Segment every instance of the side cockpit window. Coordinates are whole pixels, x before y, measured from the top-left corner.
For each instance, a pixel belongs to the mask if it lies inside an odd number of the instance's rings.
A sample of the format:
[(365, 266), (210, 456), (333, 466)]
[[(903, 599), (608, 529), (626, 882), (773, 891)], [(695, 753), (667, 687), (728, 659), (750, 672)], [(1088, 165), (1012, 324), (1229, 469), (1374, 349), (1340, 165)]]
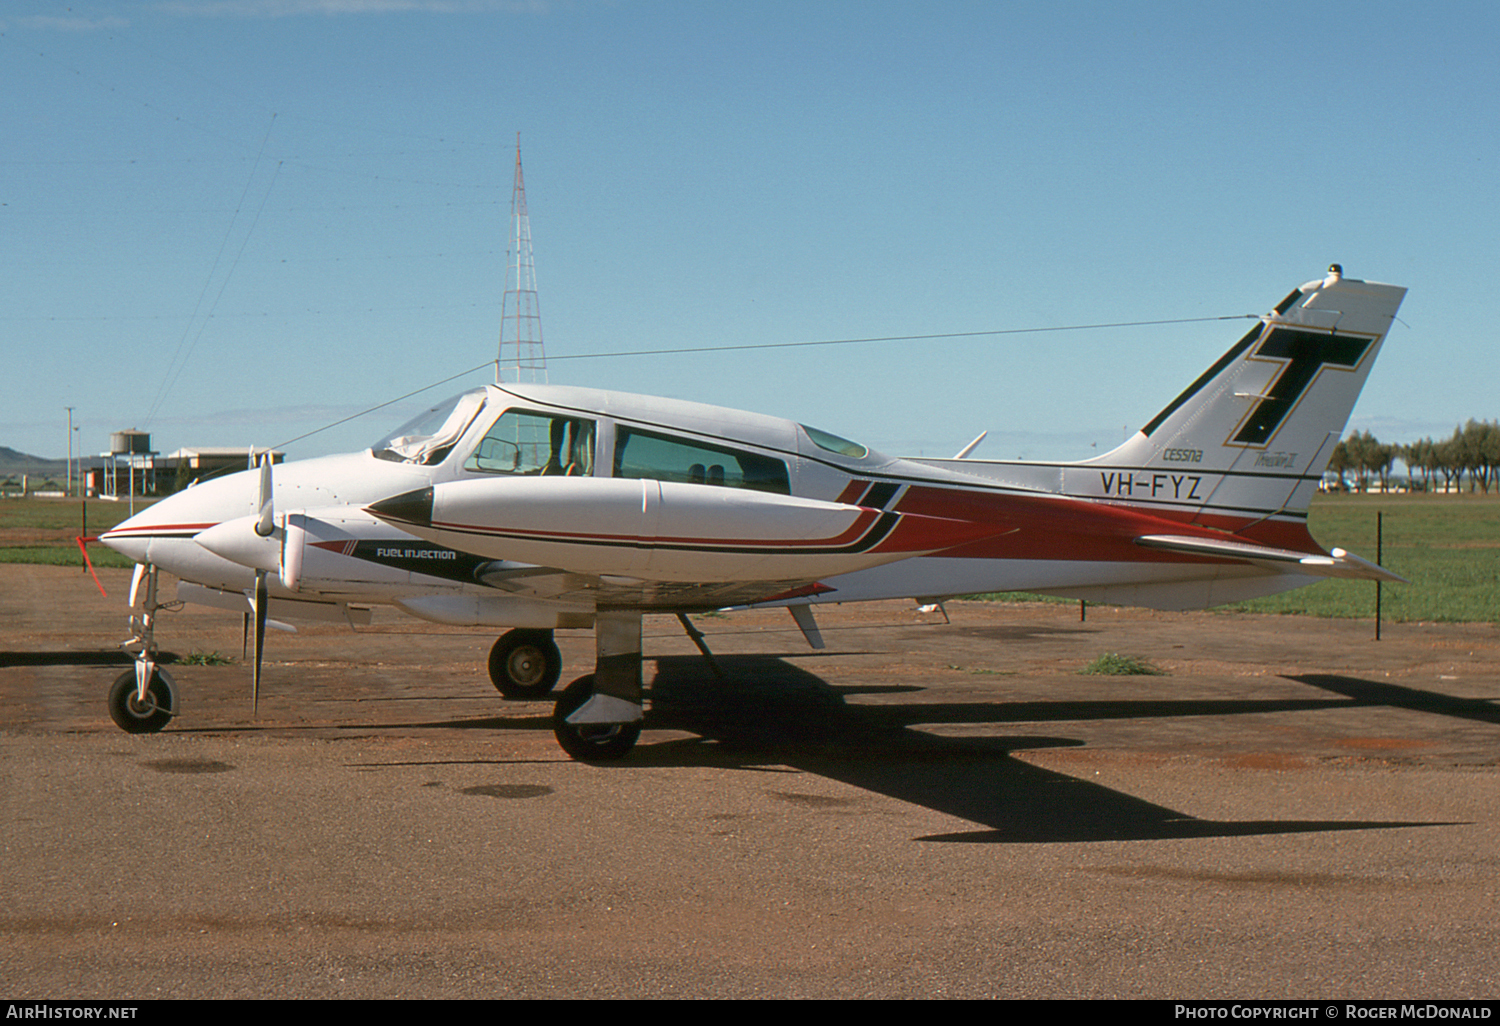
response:
[(466, 470), (487, 473), (540, 476), (555, 475), (588, 476), (593, 474), (595, 430), (593, 421), (522, 410), (512, 409), (501, 415), (486, 433), (464, 464)]
[(613, 470), (615, 477), (714, 485), (786, 494), (790, 494), (788, 471), (784, 461), (757, 453), (709, 444), (687, 439), (642, 431), (623, 426), (617, 427)]

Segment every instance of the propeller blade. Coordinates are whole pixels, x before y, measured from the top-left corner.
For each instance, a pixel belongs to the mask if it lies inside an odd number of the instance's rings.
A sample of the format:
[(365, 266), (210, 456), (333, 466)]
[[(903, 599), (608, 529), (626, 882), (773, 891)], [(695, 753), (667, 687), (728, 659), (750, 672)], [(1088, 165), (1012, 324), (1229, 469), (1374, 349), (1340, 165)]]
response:
[(254, 629), (254, 655), (252, 685), (252, 707), (253, 715), (258, 715), (258, 699), (260, 686), (266, 626), (268, 599), (266, 576), (265, 571), (258, 571), (256, 575), (253, 608), (255, 622)]
[(255, 533), (263, 538), (272, 536), (274, 526), (274, 512), (272, 468), (271, 454), (269, 450), (261, 457), (259, 484), (258, 509), (258, 520), (255, 526)]

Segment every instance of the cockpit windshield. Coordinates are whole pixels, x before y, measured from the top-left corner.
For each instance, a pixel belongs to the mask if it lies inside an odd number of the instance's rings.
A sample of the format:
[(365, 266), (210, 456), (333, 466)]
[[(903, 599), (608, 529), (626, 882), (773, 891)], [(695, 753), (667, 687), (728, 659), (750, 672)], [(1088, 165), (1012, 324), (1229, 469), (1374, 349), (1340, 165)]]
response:
[(476, 389), (453, 397), (428, 409), (372, 445), (372, 452), (378, 458), (391, 461), (431, 465), (442, 461), (484, 405), (486, 389)]

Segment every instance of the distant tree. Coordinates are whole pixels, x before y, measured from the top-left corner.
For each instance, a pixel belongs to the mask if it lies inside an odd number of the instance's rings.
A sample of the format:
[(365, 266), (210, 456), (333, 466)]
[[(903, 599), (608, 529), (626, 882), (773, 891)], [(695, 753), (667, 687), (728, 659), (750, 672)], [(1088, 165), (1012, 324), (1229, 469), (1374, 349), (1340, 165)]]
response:
[(1420, 490), (1431, 491), (1434, 485), (1434, 477), (1440, 466), (1436, 447), (1430, 438), (1424, 438), (1401, 448), (1401, 458), (1408, 468), (1409, 479), (1415, 490), (1417, 477), (1420, 476)]
[(1476, 477), (1484, 494), (1489, 492), (1491, 483), (1500, 483), (1500, 438), (1500, 423), (1478, 421), (1470, 419), (1463, 429), (1464, 446), (1471, 477), (1471, 491)]
[[(1476, 432), (1465, 430), (1463, 426), (1457, 426), (1450, 440), (1452, 459), (1460, 470), (1460, 474), (1467, 473), (1469, 478), (1469, 492), (1474, 492), (1479, 481), (1478, 471), (1480, 464), (1479, 438)], [(1470, 425), (1476, 423), (1471, 420)]]
[(1354, 473), (1353, 491), (1369, 491), (1372, 478), (1378, 477), (1382, 490), (1389, 490), (1395, 461), (1399, 458), (1407, 468), (1409, 485), (1414, 489), (1435, 491), (1441, 474), (1443, 492), (1461, 491), (1467, 474), (1469, 492), (1490, 492), (1492, 484), (1500, 493), (1500, 420), (1486, 421), (1472, 419), (1457, 427), (1451, 436), (1439, 442), (1427, 437), (1405, 445), (1382, 443), (1369, 431), (1355, 432), (1336, 444), (1329, 457), (1327, 472), (1336, 475), (1341, 488), (1349, 488), (1349, 473)]
[(1346, 442), (1352, 466), (1356, 470), (1358, 491), (1368, 491), (1371, 475), (1379, 475), (1383, 486), (1388, 479), (1388, 470), (1394, 459), (1394, 447), (1381, 444), (1369, 431), (1352, 434)]
[(177, 461), (172, 487), (173, 492), (182, 491), (192, 482), (192, 467), (189, 459), (182, 457)]
[(1335, 446), (1330, 457), (1327, 470), (1337, 475), (1339, 488), (1346, 491), (1348, 487), (1345, 477), (1346, 472), (1353, 466), (1353, 460), (1347, 442), (1341, 440)]
[(1372, 453), (1372, 467), (1380, 476), (1382, 492), (1388, 491), (1390, 486), (1390, 475), (1399, 452), (1398, 445), (1384, 443), (1377, 443)]
[(1454, 437), (1435, 443), (1434, 447), (1444, 479), (1445, 491), (1461, 490), (1463, 470), (1462, 447), (1457, 436), (1457, 430)]

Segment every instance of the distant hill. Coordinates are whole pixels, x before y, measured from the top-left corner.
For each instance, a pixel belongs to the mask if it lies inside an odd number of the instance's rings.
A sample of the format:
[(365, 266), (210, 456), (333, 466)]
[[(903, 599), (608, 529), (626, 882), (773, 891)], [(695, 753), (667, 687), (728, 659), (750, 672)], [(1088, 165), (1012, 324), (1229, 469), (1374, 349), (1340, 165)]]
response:
[[(67, 459), (52, 459), (26, 454), (5, 446), (0, 446), (0, 476), (18, 475), (22, 473), (44, 475), (54, 475), (60, 478), (67, 473)], [(81, 457), (82, 465), (86, 467), (98, 467), (102, 462), (97, 456)], [(80, 458), (75, 457), (74, 464), (76, 469), (80, 464)]]
[(65, 469), (66, 460), (52, 460), (19, 452), (8, 447), (0, 446), (0, 473), (50, 469), (54, 464), (61, 469)]

